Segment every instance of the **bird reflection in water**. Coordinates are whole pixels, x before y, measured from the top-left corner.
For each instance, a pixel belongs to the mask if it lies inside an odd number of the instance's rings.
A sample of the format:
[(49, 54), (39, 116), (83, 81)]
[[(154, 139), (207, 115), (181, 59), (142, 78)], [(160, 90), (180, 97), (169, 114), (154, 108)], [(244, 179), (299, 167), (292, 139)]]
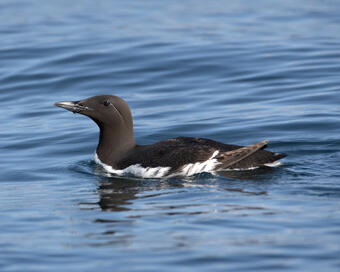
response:
[(138, 192), (137, 185), (137, 181), (129, 179), (115, 178), (101, 178), (97, 191), (99, 195), (99, 200), (98, 204), (103, 211), (121, 211), (128, 210), (127, 206), (130, 205), (132, 200), (136, 199), (136, 195)]
[(156, 191), (160, 192), (162, 189), (173, 188), (179, 188), (184, 186), (176, 180), (172, 181), (152, 179), (148, 180), (128, 178), (129, 177), (100, 177), (99, 186), (98, 184), (97, 192), (99, 196), (98, 204), (103, 211), (124, 211), (129, 210), (129, 205), (131, 205), (135, 199), (149, 197), (148, 191)]

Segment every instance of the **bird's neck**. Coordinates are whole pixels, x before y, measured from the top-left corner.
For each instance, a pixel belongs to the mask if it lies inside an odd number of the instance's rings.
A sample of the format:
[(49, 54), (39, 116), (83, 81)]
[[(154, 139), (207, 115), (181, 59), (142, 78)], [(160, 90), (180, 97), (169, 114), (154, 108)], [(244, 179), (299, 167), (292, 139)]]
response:
[(96, 152), (99, 159), (102, 162), (113, 167), (115, 167), (120, 159), (124, 158), (129, 151), (133, 149), (136, 145), (133, 133), (133, 129), (123, 130), (106, 128), (104, 127), (100, 127), (100, 134), (99, 141)]

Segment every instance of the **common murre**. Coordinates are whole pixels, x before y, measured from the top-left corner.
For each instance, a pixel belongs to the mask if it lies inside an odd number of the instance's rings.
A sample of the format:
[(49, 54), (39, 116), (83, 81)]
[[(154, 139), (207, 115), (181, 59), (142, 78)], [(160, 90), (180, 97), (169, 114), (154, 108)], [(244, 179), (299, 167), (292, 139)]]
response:
[(92, 119), (98, 126), (100, 130), (99, 142), (96, 151), (95, 158), (96, 162), (100, 164), (108, 171), (118, 175), (131, 174), (138, 177), (149, 178), (157, 178), (175, 176), (189, 176), (203, 172), (207, 172), (214, 173), (218, 171), (242, 169), (249, 169), (278, 164), (278, 161), (286, 156), (285, 154), (271, 152), (263, 150), (269, 141), (267, 140), (244, 147), (235, 145), (230, 145), (203, 138), (181, 137), (164, 140), (154, 144), (148, 145), (137, 145), (134, 138), (133, 129), (133, 121), (129, 106), (124, 100), (116, 96), (110, 95), (99, 95), (79, 101), (67, 102), (58, 102), (54, 105), (76, 113), (82, 114)]

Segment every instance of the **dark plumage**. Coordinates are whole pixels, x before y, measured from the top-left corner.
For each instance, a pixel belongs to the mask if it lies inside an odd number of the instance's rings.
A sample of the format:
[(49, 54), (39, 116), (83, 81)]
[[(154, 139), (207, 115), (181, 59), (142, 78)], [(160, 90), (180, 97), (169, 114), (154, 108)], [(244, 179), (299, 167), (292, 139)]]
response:
[[(254, 167), (260, 167), (266, 164), (275, 162), (286, 156), (285, 154), (275, 153), (263, 150), (268, 141), (265, 141), (245, 147), (234, 145), (229, 145), (211, 140), (202, 138), (180, 137), (166, 140), (150, 145), (136, 145), (133, 133), (133, 122), (130, 110), (126, 102), (122, 99), (116, 96), (108, 95), (99, 95), (81, 101), (69, 102), (59, 102), (54, 105), (64, 108), (73, 112), (85, 115), (92, 119), (100, 127), (100, 136), (96, 154), (101, 163), (111, 167), (115, 170), (122, 170), (134, 165), (139, 165), (148, 169), (160, 167), (168, 167), (167, 171), (161, 173), (167, 176), (174, 174), (189, 175), (198, 172), (208, 171), (211, 172), (230, 169), (248, 169)], [(154, 175), (158, 177), (160, 172), (154, 171)]]

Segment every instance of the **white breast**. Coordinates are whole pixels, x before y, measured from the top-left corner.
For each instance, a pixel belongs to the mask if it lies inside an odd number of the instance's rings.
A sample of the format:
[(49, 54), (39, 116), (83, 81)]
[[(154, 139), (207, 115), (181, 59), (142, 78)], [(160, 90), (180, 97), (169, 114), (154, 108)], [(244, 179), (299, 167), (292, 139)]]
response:
[[(139, 164), (132, 165), (124, 169), (118, 170), (100, 161), (100, 160), (97, 154), (95, 154), (94, 158), (96, 162), (102, 166), (107, 172), (120, 176), (128, 175), (132, 175), (136, 177), (147, 178), (159, 178), (166, 177), (170, 171), (172, 167), (143, 167)], [(171, 176), (191, 176), (199, 173), (206, 172), (213, 172), (213, 171), (219, 163), (215, 157), (218, 155), (219, 151), (215, 151), (211, 157), (207, 161), (187, 164), (182, 167), (179, 171), (171, 174)]]
[(171, 168), (172, 167), (143, 167), (139, 164), (132, 165), (124, 169), (118, 170), (100, 161), (100, 160), (97, 154), (95, 154), (94, 158), (96, 162), (97, 163), (101, 165), (107, 172), (120, 176), (128, 175), (132, 175), (136, 177), (147, 178), (161, 178), (166, 176)]

